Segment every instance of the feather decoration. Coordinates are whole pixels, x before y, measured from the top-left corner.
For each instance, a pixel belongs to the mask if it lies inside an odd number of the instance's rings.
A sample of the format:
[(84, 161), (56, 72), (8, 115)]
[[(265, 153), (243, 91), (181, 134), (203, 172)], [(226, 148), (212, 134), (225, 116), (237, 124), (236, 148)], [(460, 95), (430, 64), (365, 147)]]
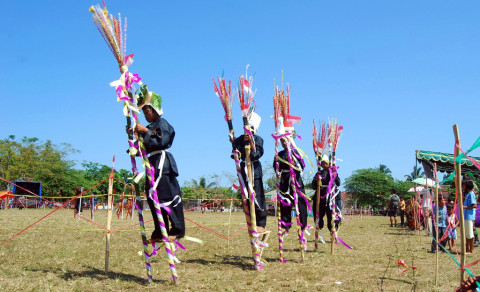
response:
[(342, 133), (343, 131), (343, 126), (340, 125), (339, 127), (337, 124), (337, 130), (336, 128), (335, 135), (333, 140), (332, 151), (335, 152), (336, 152), (337, 147)]
[(218, 87), (214, 79), (212, 78), (214, 85), (214, 89), (215, 93), (220, 100), (225, 112), (225, 120), (230, 122), (233, 118), (232, 111), (233, 100), (233, 96), (231, 94), (231, 81), (229, 80), (227, 85), (225, 78), (221, 77), (223, 78), (218, 77), (217, 79), (218, 83)]
[(237, 91), (238, 96), (242, 112), (242, 116), (247, 119), (249, 112), (249, 108), (251, 107), (252, 101), (256, 108), (256, 105), (254, 100), (254, 96), (256, 92), (252, 90), (253, 86), (253, 76), (248, 77), (248, 69), (249, 65), (246, 66), (246, 71), (245, 78), (242, 74), (239, 78), (239, 85)]
[(123, 74), (122, 66), (127, 65), (132, 61), (128, 59), (132, 56), (126, 56), (126, 41), (127, 19), (125, 19), (123, 28), (120, 13), (118, 16), (118, 21), (116, 18), (109, 14), (104, 2), (103, 2), (104, 8), (101, 8), (98, 4), (90, 7), (89, 11), (93, 13), (92, 19), (97, 28), (105, 41), (110, 50), (116, 59), (120, 70)]

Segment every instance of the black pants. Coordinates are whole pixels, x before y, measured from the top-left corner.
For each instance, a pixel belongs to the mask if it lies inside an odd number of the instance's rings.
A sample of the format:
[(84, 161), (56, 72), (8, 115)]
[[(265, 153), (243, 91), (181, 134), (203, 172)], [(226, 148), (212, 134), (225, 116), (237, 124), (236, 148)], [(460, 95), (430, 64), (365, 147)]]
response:
[(401, 225), (403, 226), (404, 224), (405, 210), (400, 209), (399, 212), (399, 213), (401, 220)]
[[(262, 226), (262, 227), (266, 226), (267, 216), (266, 203), (265, 198), (262, 178), (261, 177), (257, 179), (254, 179), (254, 183), (255, 197), (258, 204), (259, 205), (255, 204), (255, 208), (256, 224), (258, 226)], [(250, 200), (247, 200), (247, 203), (249, 207), (250, 205)]]
[[(439, 245), (439, 250), (443, 252), (445, 250), (440, 247), (445, 247), (446, 243), (447, 243), (448, 237), (445, 240), (441, 241), (440, 240), (443, 236), (446, 230), (446, 227), (438, 227), (439, 235), (438, 233)], [(432, 252), (436, 252), (436, 244), (435, 239), (433, 239), (431, 245), (431, 250)], [(434, 228), (432, 228), (433, 238), (436, 238), (436, 230), (435, 226), (431, 226)]]
[[(307, 224), (308, 214), (307, 205), (305, 199), (299, 196), (298, 201), (299, 215), (300, 219), (301, 227), (302, 230), (306, 228)], [(294, 203), (292, 198), (292, 202), (291, 206), (284, 206), (282, 203), (280, 208), (281, 214), (281, 220), (286, 223), (291, 223), (292, 219), (292, 208), (294, 208)], [(286, 225), (282, 224), (282, 227), (286, 229), (290, 229), (291, 225)]]
[[(332, 221), (332, 211), (329, 205), (328, 206), (327, 198), (322, 198), (324, 199), (320, 199), (319, 210), (319, 229), (323, 229), (324, 225), (324, 220), (325, 214), (327, 217), (327, 227), (329, 231), (332, 231), (332, 226), (333, 228)], [(316, 216), (316, 197), (314, 194), (313, 203), (313, 212), (315, 223), (317, 219)]]
[[(178, 237), (183, 237), (185, 234), (185, 225), (183, 209), (183, 205), (180, 198), (173, 199), (178, 195), (179, 197), (181, 194), (180, 188), (177, 180), (175, 176), (170, 174), (164, 174), (161, 178), (157, 188), (157, 196), (160, 204), (174, 200), (168, 207), (171, 211), (170, 216), (162, 207), (161, 210), (166, 229), (169, 235), (174, 235)], [(156, 212), (154, 202), (147, 196), (147, 201), (152, 213), (155, 229), (152, 235), (152, 238), (161, 238), (161, 231), (159, 221)], [(147, 195), (149, 186), (147, 181), (147, 183)]]

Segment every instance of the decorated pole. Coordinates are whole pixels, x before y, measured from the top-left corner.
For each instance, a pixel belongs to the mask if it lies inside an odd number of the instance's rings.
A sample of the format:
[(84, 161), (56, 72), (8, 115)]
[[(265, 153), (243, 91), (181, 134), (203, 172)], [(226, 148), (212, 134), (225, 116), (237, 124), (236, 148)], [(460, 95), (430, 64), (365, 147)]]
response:
[[(124, 105), (123, 113), (126, 117), (127, 123), (127, 128), (134, 128), (138, 121), (137, 113), (139, 113), (137, 106), (139, 94), (134, 93), (136, 85), (142, 85), (141, 79), (138, 75), (128, 72), (128, 68), (133, 62), (133, 55), (126, 55), (126, 19), (123, 28), (121, 18), (117, 19), (108, 14), (106, 7), (102, 8), (98, 5), (89, 8), (93, 15), (93, 21), (116, 59), (121, 73), (120, 79), (109, 84), (116, 89), (117, 97), (117, 101), (123, 101)], [(142, 140), (136, 140), (135, 136), (129, 133), (129, 154), (131, 158), (134, 185), (136, 193), (137, 202), (136, 206), (139, 214), (139, 220), (148, 279), (150, 283), (152, 278), (150, 261), (150, 257), (156, 253), (156, 244), (153, 245), (153, 254), (148, 254), (148, 242), (146, 239), (143, 217), (143, 204), (141, 204), (140, 194), (138, 183), (145, 173), (139, 173), (136, 164), (135, 158), (138, 154), (141, 158), (147, 173), (147, 180), (152, 188), (154, 185), (154, 169), (150, 164)], [(156, 212), (161, 227), (161, 231), (167, 255), (167, 261), (172, 274), (172, 280), (176, 281), (178, 278), (175, 266), (173, 253), (160, 209), (155, 188), (153, 190), (152, 198), (155, 203)]]
[[(248, 194), (247, 186), (242, 176), (242, 170), (240, 164), (240, 153), (237, 149), (233, 149), (232, 154), (235, 164), (239, 181), (242, 199), (242, 205), (244, 210), (251, 248), (254, 261), (254, 266), (256, 270), (262, 270), (262, 265), (260, 259), (260, 253), (258, 241), (258, 235), (254, 232), (252, 222), (256, 223), (252, 218), (252, 213), (255, 214), (255, 209), (251, 209), (247, 204)], [(225, 120), (228, 126), (230, 139), (233, 143), (235, 139), (233, 125), (232, 121), (233, 119), (232, 111), (233, 99), (231, 92), (231, 80), (227, 84), (224, 77), (220, 78), (217, 78), (218, 86), (214, 79), (212, 78), (214, 85), (214, 89), (215, 93), (219, 98), (225, 113)]]
[[(286, 95), (282, 88), (282, 90), (276, 88), (274, 98), (274, 116), (276, 128), (275, 135), (272, 135), (276, 141), (276, 158), (277, 188), (277, 196), (281, 203), (287, 205), (292, 205), (295, 211), (297, 226), (297, 230), (299, 241), (302, 260), (304, 260), (306, 247), (306, 240), (304, 234), (304, 229), (308, 226), (303, 226), (300, 219), (300, 210), (298, 206), (299, 198), (304, 199), (299, 188), (301, 186), (297, 181), (295, 171), (302, 171), (302, 169), (297, 167), (297, 162), (303, 158), (299, 155), (298, 158), (295, 149), (301, 150), (295, 146), (293, 139), (294, 134), (292, 125), (293, 121), (298, 122), (300, 121), (300, 117), (290, 116), (290, 95), (289, 86), (287, 85)], [(287, 192), (291, 189), (291, 195), (294, 202), (288, 203), (281, 198), (280, 181), (281, 179), (280, 168), (278, 160), (288, 165), (290, 180)], [(281, 224), (287, 224), (281, 221), (281, 216), (279, 216), (279, 233), (279, 239), (280, 261), (285, 261), (283, 257), (283, 234)], [(284, 139), (286, 143), (286, 159), (285, 161), (279, 156), (278, 149), (278, 139)]]
[[(281, 175), (279, 167), (279, 161), (274, 161), (274, 169), (276, 177), (276, 194), (277, 204), (276, 202), (277, 212), (276, 214), (277, 218), (277, 225), (279, 248), (279, 256), (280, 262), (286, 263), (283, 252), (283, 236), (282, 227), (281, 212), (282, 200), (280, 196), (280, 185)], [(278, 148), (279, 140), (276, 136), (280, 134), (278, 130), (282, 121), (280, 107), (280, 91), (274, 87), (274, 91), (275, 93), (273, 97), (274, 113), (275, 135), (274, 133), (275, 147), (275, 156), (278, 157)]]
[(106, 240), (105, 262), (105, 273), (108, 273), (109, 269), (109, 265), (110, 245), (111, 223), (112, 215), (112, 204), (113, 180), (113, 175), (115, 159), (115, 156), (113, 156), (112, 164), (112, 168), (111, 172), (109, 176), (108, 195), (107, 196), (107, 224), (106, 229), (107, 227)]
[[(461, 242), (460, 277), (460, 286), (464, 278), (464, 273), (465, 271), (463, 267), (465, 266), (465, 227), (464, 220), (463, 197), (461, 175), (461, 164), (454, 161), (455, 173), (455, 182), (457, 198), (457, 202), (459, 211), (460, 231)], [(460, 143), (460, 139), (458, 127), (455, 123), (453, 126), (455, 141), (454, 157), (456, 158), (460, 153), (459, 149), (461, 145)]]
[[(326, 149), (326, 129), (325, 122), (322, 122), (321, 125), (320, 133), (318, 133), (315, 125), (315, 121), (313, 121), (313, 147), (316, 159), (318, 171), (321, 171), (321, 161), (323, 156)], [(321, 176), (320, 172), (317, 172), (316, 178), (317, 184), (315, 199), (315, 234), (315, 251), (319, 250), (318, 249), (318, 245), (319, 239), (324, 243), (323, 238), (319, 238), (319, 229), (320, 231), (319, 224), (320, 219), (319, 216), (319, 212), (321, 196), (321, 191), (322, 183)]]
[[(248, 116), (250, 105), (253, 100), (254, 92), (252, 92), (252, 87), (253, 77), (249, 81), (247, 74), (244, 80), (243, 76), (238, 77), (240, 82), (238, 89), (238, 96), (240, 104), (242, 114), (244, 129), (244, 135), (249, 137), (250, 144), (245, 145), (245, 150), (246, 158), (245, 156), (247, 171), (247, 189), (249, 196), (250, 217), (252, 233), (254, 237), (258, 239), (257, 228), (256, 223), (255, 200), (256, 195), (253, 187), (254, 182), (252, 172), (251, 154), (251, 150), (255, 148), (253, 141), (253, 137), (252, 133), (248, 130)], [(257, 263), (257, 255), (255, 255), (255, 260)], [(248, 64), (247, 67), (248, 70)]]

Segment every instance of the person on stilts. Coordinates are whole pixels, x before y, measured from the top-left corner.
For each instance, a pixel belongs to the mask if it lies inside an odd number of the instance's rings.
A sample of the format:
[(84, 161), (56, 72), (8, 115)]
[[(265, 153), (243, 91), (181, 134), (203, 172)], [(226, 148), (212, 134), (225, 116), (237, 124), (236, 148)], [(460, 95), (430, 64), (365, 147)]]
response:
[[(250, 157), (252, 163), (253, 179), (253, 186), (255, 193), (255, 209), (257, 232), (260, 234), (266, 232), (266, 225), (267, 217), (266, 202), (264, 192), (262, 175), (263, 177), (262, 166), (260, 160), (264, 153), (263, 144), (263, 139), (259, 136), (255, 134), (260, 126), (261, 118), (257, 113), (251, 112), (248, 118), (248, 126), (253, 135), (242, 135), (235, 139), (233, 136), (229, 136), (232, 143), (233, 150), (238, 150), (240, 154), (242, 173), (242, 177), (245, 182), (247, 181), (248, 177), (246, 170), (246, 155), (245, 146), (249, 145), (253, 142), (254, 147), (251, 148)], [(249, 201), (247, 206), (250, 206)]]
[[(321, 169), (319, 169), (312, 182), (312, 187), (315, 191), (313, 198), (313, 206), (314, 221), (317, 222), (316, 213), (317, 184), (317, 177), (319, 176), (321, 179), (320, 197), (319, 210), (319, 230), (323, 229), (324, 225), (324, 220), (325, 214), (327, 217), (327, 227), (330, 232), (332, 232), (332, 213), (332, 195), (336, 194), (336, 190), (340, 185), (340, 178), (336, 172), (336, 168), (332, 168), (332, 173), (330, 170), (330, 161), (327, 155), (323, 155), (321, 162)], [(329, 191), (329, 186), (332, 179), (332, 174), (334, 178), (333, 186)], [(334, 227), (338, 230), (338, 225)]]
[[(291, 146), (289, 141), (290, 137), (284, 137), (280, 139), (283, 148), (274, 159), (273, 167), (275, 168), (275, 163), (279, 161), (279, 169), (281, 173), (279, 193), (283, 201), (289, 203), (289, 205), (281, 204), (280, 213), (281, 211), (282, 229), (282, 234), (288, 234), (292, 224), (292, 210), (295, 206), (292, 183), (296, 183), (291, 181), (290, 165), (284, 162), (288, 161), (288, 148)], [(301, 157), (296, 150), (293, 150), (291, 155), (297, 169), (294, 169), (295, 177), (297, 183), (296, 187), (299, 192), (305, 195), (304, 185), (302, 180), (301, 173), (305, 167), (304, 162), (296, 157)], [(298, 196), (298, 207), (301, 226), (301, 230), (304, 231), (307, 226), (308, 212), (306, 199), (302, 196)]]
[[(161, 98), (158, 94), (148, 91), (144, 84), (140, 89), (138, 109), (142, 109), (146, 120), (150, 123), (146, 127), (137, 122), (134, 131), (135, 135), (142, 139), (151, 164), (155, 170), (155, 186), (159, 203), (162, 207), (161, 210), (163, 218), (168, 234), (168, 239), (170, 242), (185, 236), (185, 225), (183, 207), (181, 196), (181, 190), (177, 180), (178, 172), (177, 166), (174, 157), (168, 150), (172, 145), (175, 135), (175, 130), (162, 116), (163, 112), (161, 106)], [(154, 201), (152, 197), (153, 190), (147, 181), (145, 186), (147, 195), (147, 201), (152, 214), (155, 228), (148, 243), (162, 241), (161, 229), (156, 212)], [(163, 207), (170, 208), (170, 215)], [(127, 128), (127, 132), (132, 131), (132, 128)]]

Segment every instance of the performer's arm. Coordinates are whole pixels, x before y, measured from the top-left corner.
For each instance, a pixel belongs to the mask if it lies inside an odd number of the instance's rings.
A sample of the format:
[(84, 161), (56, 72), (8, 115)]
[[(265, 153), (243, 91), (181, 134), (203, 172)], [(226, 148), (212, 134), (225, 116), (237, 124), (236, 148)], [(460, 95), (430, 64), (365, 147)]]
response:
[(162, 119), (159, 123), (156, 123), (156, 127), (151, 130), (147, 129), (144, 139), (144, 143), (155, 149), (155, 148), (162, 149), (166, 149), (170, 148), (173, 142), (175, 135), (174, 129), (166, 120)]
[(254, 161), (259, 160), (263, 155), (264, 154), (263, 143), (263, 139), (260, 137), (256, 135), (254, 135), (255, 147), (250, 153), (250, 156), (253, 162)]

